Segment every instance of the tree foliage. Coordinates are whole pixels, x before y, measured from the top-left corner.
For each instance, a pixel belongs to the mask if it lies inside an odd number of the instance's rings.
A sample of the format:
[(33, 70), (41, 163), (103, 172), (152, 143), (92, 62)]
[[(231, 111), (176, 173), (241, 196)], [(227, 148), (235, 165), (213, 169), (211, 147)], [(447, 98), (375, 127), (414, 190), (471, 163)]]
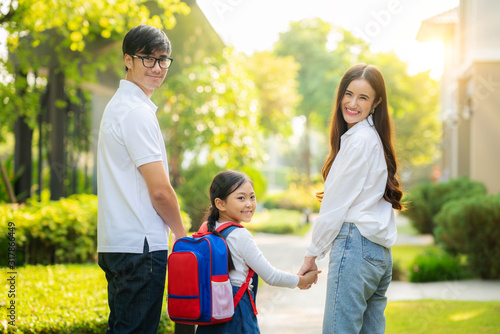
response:
[(288, 31), (282, 33), (274, 51), (279, 55), (290, 55), (301, 65), (298, 77), (298, 89), (303, 99), (297, 109), (298, 113), (306, 117), (305, 150), (302, 154), (301, 162), (311, 160), (311, 156), (307, 150), (310, 145), (306, 128), (310, 126), (327, 136), (332, 109), (337, 87), (345, 71), (357, 63), (366, 63), (376, 65), (381, 71), (385, 80), (390, 111), (395, 123), (396, 133), (396, 148), (399, 159), (403, 166), (410, 167), (434, 162), (439, 155), (438, 144), (441, 133), (438, 118), (438, 83), (430, 77), (428, 72), (412, 75), (408, 74), (407, 65), (393, 53), (372, 53), (367, 42), (353, 36), (352, 33), (341, 28), (332, 26), (320, 19), (310, 19), (291, 23)]
[(298, 74), (299, 92), (303, 97), (299, 106), (299, 113), (306, 116), (326, 110), (331, 108), (330, 103), (332, 95), (332, 89), (335, 85), (333, 78), (332, 69), (335, 68), (331, 52), (327, 50), (328, 35), (331, 29), (331, 25), (320, 19), (313, 19), (290, 23), (289, 30), (281, 34), (279, 40), (275, 46), (275, 52), (281, 56), (292, 56), (301, 66)]
[[(53, 199), (64, 196), (71, 178), (76, 181), (78, 162), (75, 157), (65, 154), (70, 150), (78, 154), (74, 147), (81, 148), (80, 152), (88, 152), (90, 131), (88, 131), (90, 104), (85, 104), (91, 98), (84, 88), (85, 84), (96, 82), (98, 73), (123, 69), (123, 64), (116, 58), (110, 56), (110, 51), (117, 48), (127, 30), (139, 24), (147, 24), (170, 30), (176, 22), (175, 15), (189, 13), (189, 7), (179, 0), (156, 1), (118, 0), (110, 2), (102, 0), (79, 1), (45, 0), (17, 0), (4, 5), (4, 11), (0, 19), (0, 27), (7, 31), (8, 59), (3, 62), (5, 82), (1, 86), (2, 124), (8, 124), (7, 130), (16, 133), (15, 155), (20, 157), (19, 152), (32, 151), (32, 131), (38, 124), (39, 151), (46, 150), (50, 167), (50, 186)], [(31, 154), (23, 158), (15, 158), (16, 173), (22, 170), (29, 171), (20, 175), (23, 186), (22, 192), (31, 191), (31, 173), (27, 166), (33, 165)], [(42, 172), (42, 161), (38, 161), (38, 175)], [(85, 143), (73, 146), (72, 142)], [(73, 175), (67, 174), (72, 169)]]
[[(155, 93), (155, 101), (165, 101), (159, 108), (158, 119), (163, 130), (170, 161), (172, 165), (174, 176), (179, 176), (186, 154), (198, 160), (214, 159), (219, 166), (230, 166), (237, 168), (249, 163), (259, 162), (264, 154), (260, 143), (261, 133), (259, 125), (259, 108), (255, 86), (242, 64), (244, 56), (236, 54), (232, 49), (226, 49), (219, 57), (206, 57), (203, 62), (183, 69), (181, 73), (170, 79), (160, 92)], [(189, 166), (189, 161), (185, 161), (185, 166)]]
[(298, 92), (298, 86), (297, 77), (300, 66), (292, 56), (280, 57), (269, 51), (257, 52), (247, 59), (244, 64), (258, 91), (258, 96), (260, 112), (259, 122), (266, 135), (281, 135), (286, 137), (291, 134), (291, 124), (290, 119), (295, 115), (298, 105), (302, 99)]
[[(32, 120), (39, 113), (40, 95), (48, 82), (43, 77), (43, 68), (55, 67), (65, 75), (67, 87), (75, 87), (86, 81), (95, 83), (97, 71), (103, 71), (114, 63), (106, 52), (113, 43), (121, 40), (126, 31), (139, 24), (149, 24), (160, 28), (171, 29), (176, 21), (174, 14), (187, 14), (190, 8), (179, 0), (171, 0), (146, 3), (140, 0), (119, 0), (111, 2), (103, 0), (91, 0), (87, 1), (73, 0), (11, 0), (8, 12), (0, 17), (0, 26), (8, 32), (7, 42), (9, 57), (5, 66), (15, 79), (12, 88), (2, 91), (8, 94), (3, 103), (5, 108), (18, 110), (20, 113), (30, 115)], [(16, 98), (17, 92), (23, 89), (29, 91), (30, 100)], [(33, 73), (26, 80), (15, 74), (20, 73)], [(67, 94), (71, 98), (76, 98), (76, 94)], [(13, 117), (18, 113), (12, 113)]]

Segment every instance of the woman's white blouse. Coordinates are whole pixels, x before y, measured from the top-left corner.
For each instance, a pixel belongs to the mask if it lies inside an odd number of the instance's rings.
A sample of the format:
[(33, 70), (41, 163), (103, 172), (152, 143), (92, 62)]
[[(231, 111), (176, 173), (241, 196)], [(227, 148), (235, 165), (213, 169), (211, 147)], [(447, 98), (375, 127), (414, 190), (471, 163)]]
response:
[(315, 256), (319, 259), (323, 258), (330, 249), (344, 222), (354, 223), (363, 237), (375, 243), (390, 249), (395, 243), (397, 236), (393, 206), (383, 198), (386, 186), (388, 173), (382, 143), (374, 127), (366, 119), (354, 125), (342, 136), (340, 149), (332, 165), (324, 184), (324, 195), (318, 216), (313, 223), (312, 239), (305, 256)]

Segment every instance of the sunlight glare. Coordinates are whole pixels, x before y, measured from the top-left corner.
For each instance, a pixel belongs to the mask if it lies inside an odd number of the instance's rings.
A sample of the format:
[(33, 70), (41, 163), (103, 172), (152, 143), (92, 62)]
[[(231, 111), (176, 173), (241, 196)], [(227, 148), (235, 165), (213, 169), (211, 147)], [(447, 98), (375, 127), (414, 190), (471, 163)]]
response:
[(468, 320), (472, 318), (476, 317), (485, 312), (484, 308), (479, 310), (466, 312), (458, 313), (457, 313), (451, 316), (450, 315), (450, 320), (455, 321), (461, 321)]
[(439, 80), (444, 70), (445, 50), (444, 45), (441, 41), (437, 41), (422, 43), (415, 41), (410, 41), (406, 46), (406, 54), (400, 54), (401, 58), (408, 62), (408, 71), (410, 75), (413, 75), (420, 72), (431, 70), (430, 75), (433, 79)]

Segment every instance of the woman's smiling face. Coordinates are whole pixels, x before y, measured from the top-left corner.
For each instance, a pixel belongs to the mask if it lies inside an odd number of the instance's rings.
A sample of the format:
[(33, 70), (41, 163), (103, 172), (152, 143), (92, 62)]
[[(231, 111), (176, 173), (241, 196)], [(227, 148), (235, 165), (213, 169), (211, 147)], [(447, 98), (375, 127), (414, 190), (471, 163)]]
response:
[(342, 114), (344, 119), (348, 125), (348, 130), (357, 123), (367, 118), (371, 110), (377, 106), (380, 103), (381, 99), (375, 103), (376, 93), (367, 80), (362, 78), (351, 81), (346, 90), (342, 99), (341, 105), (342, 109)]

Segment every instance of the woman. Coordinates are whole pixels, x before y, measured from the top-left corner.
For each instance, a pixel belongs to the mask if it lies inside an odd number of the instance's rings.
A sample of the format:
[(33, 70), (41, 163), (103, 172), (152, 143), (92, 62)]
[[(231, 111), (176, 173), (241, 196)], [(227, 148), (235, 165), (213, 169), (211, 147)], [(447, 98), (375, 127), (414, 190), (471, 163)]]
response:
[(327, 295), (323, 325), (323, 333), (383, 333), (385, 329), (384, 311), (387, 303), (385, 294), (392, 277), (392, 256), (390, 248), (395, 244), (397, 234), (393, 209), (402, 210), (402, 193), (397, 176), (397, 165), (392, 140), (392, 128), (389, 114), (384, 80), (379, 70), (372, 65), (358, 64), (347, 71), (340, 82), (330, 128), (330, 152), (323, 167), (324, 192), (318, 194), (321, 206), (318, 218), (314, 222), (312, 240), (307, 250), (299, 275), (311, 270), (318, 270), (315, 260), (323, 258), (330, 249), (330, 256)]

